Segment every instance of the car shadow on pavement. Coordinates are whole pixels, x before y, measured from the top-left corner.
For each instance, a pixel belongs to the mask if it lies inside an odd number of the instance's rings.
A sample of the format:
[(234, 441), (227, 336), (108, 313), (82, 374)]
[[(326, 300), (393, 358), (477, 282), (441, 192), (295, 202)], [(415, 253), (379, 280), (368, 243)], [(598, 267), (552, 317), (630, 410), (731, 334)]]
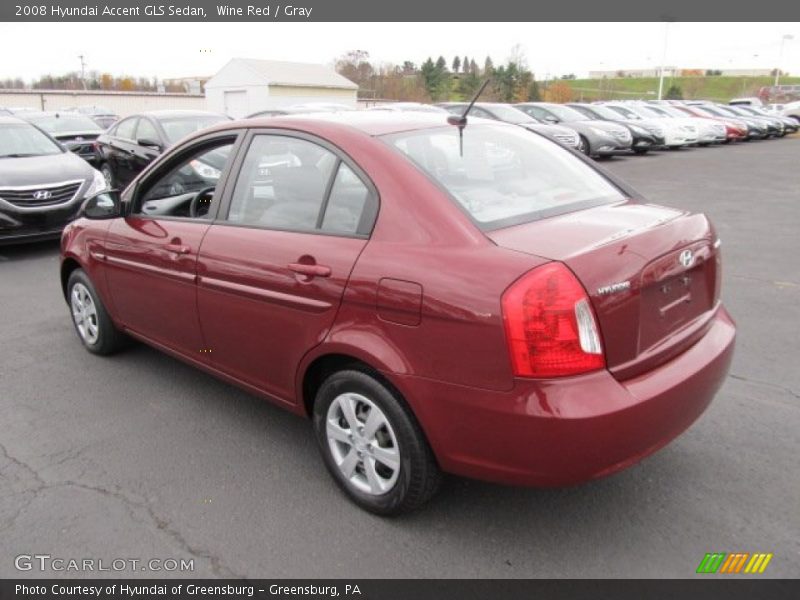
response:
[(56, 239), (44, 241), (18, 244), (0, 245), (0, 264), (7, 262), (29, 260), (41, 258), (51, 255), (56, 255), (59, 253), (60, 241)]

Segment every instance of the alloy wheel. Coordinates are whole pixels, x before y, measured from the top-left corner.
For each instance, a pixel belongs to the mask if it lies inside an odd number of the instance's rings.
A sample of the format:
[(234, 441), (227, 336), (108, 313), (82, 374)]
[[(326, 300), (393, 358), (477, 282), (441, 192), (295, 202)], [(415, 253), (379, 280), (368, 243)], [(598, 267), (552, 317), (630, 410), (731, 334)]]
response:
[(72, 288), (71, 299), (70, 303), (74, 322), (79, 334), (86, 344), (92, 345), (97, 342), (99, 335), (99, 325), (97, 309), (91, 295), (85, 285), (81, 283), (76, 283)]
[(396, 484), (400, 469), (400, 450), (394, 430), (384, 412), (373, 402), (363, 395), (354, 393), (344, 393), (333, 399), (327, 412), (326, 423), (326, 434), (332, 457), (342, 476), (352, 487), (361, 492), (375, 496), (388, 493)]

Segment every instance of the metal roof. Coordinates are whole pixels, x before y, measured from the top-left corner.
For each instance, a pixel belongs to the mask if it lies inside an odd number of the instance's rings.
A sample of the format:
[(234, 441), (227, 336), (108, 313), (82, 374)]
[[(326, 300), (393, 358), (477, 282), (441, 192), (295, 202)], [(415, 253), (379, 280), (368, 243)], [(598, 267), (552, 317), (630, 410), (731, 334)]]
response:
[(357, 90), (359, 86), (336, 72), (332, 67), (321, 64), (302, 63), (282, 61), (240, 58), (234, 58), (227, 65), (237, 62), (243, 64), (267, 83), (272, 85), (337, 88)]

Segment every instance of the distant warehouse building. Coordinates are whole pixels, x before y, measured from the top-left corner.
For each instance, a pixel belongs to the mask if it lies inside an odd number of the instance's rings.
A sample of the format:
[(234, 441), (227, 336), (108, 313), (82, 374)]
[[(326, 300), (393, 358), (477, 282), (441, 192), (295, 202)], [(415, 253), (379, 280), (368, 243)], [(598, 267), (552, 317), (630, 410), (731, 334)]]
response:
[(358, 86), (326, 65), (254, 59), (233, 58), (221, 70), (205, 83), (206, 102), (208, 110), (225, 113), (235, 118), (239, 118), (260, 110), (311, 102), (337, 103), (356, 107)]

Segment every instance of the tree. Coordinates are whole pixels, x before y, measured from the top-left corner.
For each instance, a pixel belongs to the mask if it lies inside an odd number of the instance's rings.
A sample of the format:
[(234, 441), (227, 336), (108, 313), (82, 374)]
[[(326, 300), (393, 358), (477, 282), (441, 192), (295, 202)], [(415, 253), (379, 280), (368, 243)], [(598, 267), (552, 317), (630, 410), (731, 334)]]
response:
[(491, 77), (494, 72), (494, 65), (491, 57), (487, 56), (484, 62), (483, 74), (487, 77)]
[(466, 73), (470, 72), (471, 64), (467, 56), (465, 55), (463, 59), (462, 66), (463, 72)]
[(459, 56), (455, 56), (452, 63), (452, 72), (456, 74), (459, 73), (461, 66), (461, 60)]
[(557, 81), (548, 87), (545, 93), (545, 101), (549, 102), (560, 103), (570, 102), (572, 99), (572, 88), (566, 83), (562, 81)]
[(361, 50), (352, 50), (337, 58), (335, 62), (335, 68), (338, 73), (362, 87), (369, 87), (374, 73), (374, 68), (369, 62), (369, 52)]
[(532, 79), (528, 89), (528, 101), (541, 101), (541, 96), (538, 83), (535, 79)]
[(668, 87), (665, 97), (667, 99), (679, 99), (677, 100), (683, 99), (683, 93), (681, 87), (678, 85), (673, 83)]
[(434, 100), (439, 100), (449, 95), (449, 74), (446, 67), (446, 62), (443, 57), (439, 57), (435, 64), (430, 56), (422, 65), (420, 71), (425, 88), (430, 96)]

